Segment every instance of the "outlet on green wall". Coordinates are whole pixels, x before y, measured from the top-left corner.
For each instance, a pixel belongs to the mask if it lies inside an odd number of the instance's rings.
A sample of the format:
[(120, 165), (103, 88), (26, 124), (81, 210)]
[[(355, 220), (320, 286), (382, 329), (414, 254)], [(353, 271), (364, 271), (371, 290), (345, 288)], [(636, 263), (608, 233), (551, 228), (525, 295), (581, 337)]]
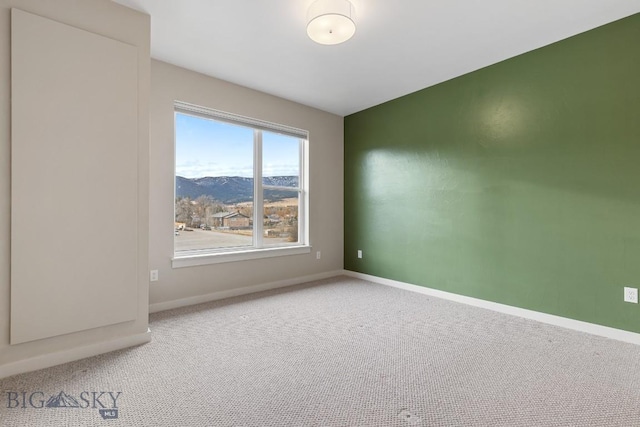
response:
[[(345, 269), (640, 333), (640, 306), (623, 302), (623, 286), (640, 286), (640, 18), (638, 14), (358, 113), (345, 117)], [(357, 259), (358, 248), (367, 255)]]

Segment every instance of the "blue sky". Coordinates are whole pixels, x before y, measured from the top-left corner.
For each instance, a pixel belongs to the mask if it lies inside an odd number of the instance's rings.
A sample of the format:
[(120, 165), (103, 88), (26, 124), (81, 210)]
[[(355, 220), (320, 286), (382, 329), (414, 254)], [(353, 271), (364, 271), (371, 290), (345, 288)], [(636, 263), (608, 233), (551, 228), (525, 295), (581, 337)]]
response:
[[(191, 178), (210, 176), (236, 176), (249, 177), (253, 175), (253, 130), (249, 128), (200, 118), (176, 112), (176, 175)], [(298, 175), (299, 165), (299, 139), (265, 131), (263, 131), (263, 176), (279, 176)]]

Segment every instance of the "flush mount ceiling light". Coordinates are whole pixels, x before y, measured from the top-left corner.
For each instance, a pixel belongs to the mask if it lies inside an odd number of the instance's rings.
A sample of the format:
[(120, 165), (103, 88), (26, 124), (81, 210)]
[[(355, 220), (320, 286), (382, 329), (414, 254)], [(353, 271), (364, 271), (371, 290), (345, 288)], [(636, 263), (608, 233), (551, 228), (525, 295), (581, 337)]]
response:
[(355, 20), (355, 9), (349, 0), (317, 0), (309, 7), (307, 17), (307, 35), (314, 41), (320, 44), (327, 45), (333, 45), (345, 42), (351, 38), (354, 34), (356, 29)]

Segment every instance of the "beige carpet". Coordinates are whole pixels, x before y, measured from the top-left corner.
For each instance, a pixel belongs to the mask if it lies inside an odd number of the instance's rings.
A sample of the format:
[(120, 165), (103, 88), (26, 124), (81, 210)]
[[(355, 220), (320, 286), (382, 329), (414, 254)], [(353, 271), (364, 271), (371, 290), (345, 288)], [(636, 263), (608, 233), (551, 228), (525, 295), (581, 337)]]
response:
[[(0, 426), (15, 426), (445, 426), (640, 426), (640, 347), (517, 318), (372, 283), (344, 277), (159, 313), (151, 316), (153, 343), (1, 380)], [(50, 402), (54, 407), (33, 408), (28, 397), (39, 391), (32, 399), (36, 407)], [(27, 401), (22, 409), (22, 391)]]

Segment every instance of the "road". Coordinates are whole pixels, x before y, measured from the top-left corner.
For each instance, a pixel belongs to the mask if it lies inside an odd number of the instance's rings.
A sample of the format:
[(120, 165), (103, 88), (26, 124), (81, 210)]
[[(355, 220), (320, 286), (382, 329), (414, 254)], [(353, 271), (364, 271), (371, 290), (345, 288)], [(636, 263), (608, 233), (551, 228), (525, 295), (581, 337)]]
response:
[[(221, 232), (213, 230), (210, 231), (206, 230), (195, 229), (192, 231), (181, 231), (175, 237), (175, 252), (219, 248), (224, 248), (248, 246), (252, 246), (253, 242), (252, 237), (229, 232)], [(265, 244), (274, 244), (287, 242), (287, 238), (265, 238)]]

